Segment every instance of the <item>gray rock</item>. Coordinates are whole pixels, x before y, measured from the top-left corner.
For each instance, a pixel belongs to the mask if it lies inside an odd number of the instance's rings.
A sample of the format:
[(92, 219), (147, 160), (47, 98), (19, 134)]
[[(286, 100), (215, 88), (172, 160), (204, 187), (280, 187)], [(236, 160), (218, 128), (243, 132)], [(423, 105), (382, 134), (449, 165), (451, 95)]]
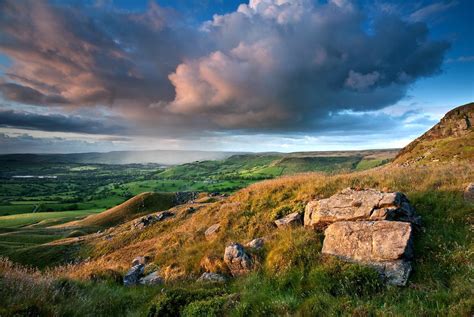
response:
[(305, 208), (304, 223), (305, 226), (316, 227), (326, 225), (334, 222), (341, 221), (372, 220), (394, 220), (405, 221), (419, 224), (419, 219), (415, 214), (413, 208), (404, 194), (398, 192), (384, 193), (374, 189), (358, 190), (348, 188), (328, 198), (309, 202)]
[(140, 279), (139, 282), (140, 284), (145, 285), (158, 285), (163, 284), (164, 281), (157, 271), (155, 271)]
[(302, 221), (302, 217), (299, 213), (295, 212), (287, 215), (284, 217), (275, 221), (274, 220), (275, 225), (279, 228), (293, 226), (300, 226), (303, 224)]
[(222, 275), (217, 273), (207, 272), (206, 272), (202, 274), (198, 280), (198, 281), (203, 282), (218, 282), (220, 283), (225, 282), (226, 278)]
[(262, 238), (256, 238), (246, 244), (245, 246), (251, 248), (255, 249), (259, 249), (263, 248), (264, 243), (264, 239)]
[(135, 221), (132, 226), (132, 229), (142, 229), (147, 227), (157, 222), (163, 221), (164, 220), (175, 215), (171, 212), (167, 211), (163, 211), (156, 214), (148, 215), (140, 218)]
[(220, 224), (214, 224), (207, 229), (204, 234), (207, 239), (211, 239), (219, 232), (220, 228)]
[(464, 197), (465, 201), (472, 203), (474, 203), (474, 183), (470, 183), (466, 188), (464, 192)]
[(132, 268), (128, 271), (124, 277), (123, 282), (125, 286), (133, 286), (138, 284), (144, 273), (144, 265), (142, 264), (137, 264), (139, 265), (132, 266)]
[(406, 285), (411, 269), (411, 264), (410, 260), (413, 256), (412, 239), (412, 227), (410, 223), (394, 221), (345, 221), (341, 222), (336, 222), (327, 227), (323, 244), (322, 253), (336, 256), (344, 260), (368, 265), (373, 267), (379, 271), (386, 279), (388, 283), (396, 285)]
[(252, 259), (246, 252), (244, 248), (241, 244), (233, 242), (225, 248), (224, 261), (227, 265), (230, 271), (233, 276), (238, 276), (243, 275), (251, 271), (253, 267), (253, 263)]

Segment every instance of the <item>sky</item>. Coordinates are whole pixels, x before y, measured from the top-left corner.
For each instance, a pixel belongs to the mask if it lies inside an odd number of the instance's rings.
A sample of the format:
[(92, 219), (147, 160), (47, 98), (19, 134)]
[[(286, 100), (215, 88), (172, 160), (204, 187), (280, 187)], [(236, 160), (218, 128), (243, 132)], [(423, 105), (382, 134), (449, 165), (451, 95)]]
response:
[(431, 127), (450, 109), (474, 101), (474, 0), (431, 1), (335, 0), (228, 0), (84, 1), (0, 0), (0, 153), (61, 153), (126, 150), (174, 149), (265, 152), (278, 152), (395, 148), (402, 147)]

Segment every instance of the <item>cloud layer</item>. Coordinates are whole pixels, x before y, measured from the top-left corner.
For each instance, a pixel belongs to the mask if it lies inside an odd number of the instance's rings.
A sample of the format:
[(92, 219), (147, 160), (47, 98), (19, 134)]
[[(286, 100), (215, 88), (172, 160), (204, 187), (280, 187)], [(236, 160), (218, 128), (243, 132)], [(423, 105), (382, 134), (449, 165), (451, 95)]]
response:
[[(382, 13), (373, 21), (368, 19), (355, 4), (342, 0), (321, 4), (308, 0), (253, 0), (229, 14), (216, 16), (198, 27), (182, 22), (177, 12), (159, 7), (153, 1), (145, 12), (130, 12), (107, 6), (72, 6), (43, 1), (0, 1), (0, 51), (9, 56), (13, 63), (0, 83), (0, 92), (6, 101), (32, 105), (68, 108), (107, 106), (135, 126), (135, 132), (149, 135), (196, 134), (212, 131), (275, 132), (298, 132), (341, 131), (341, 123), (351, 127), (350, 120), (361, 120), (353, 113), (379, 110), (395, 103), (404, 97), (409, 86), (418, 79), (438, 73), (449, 43), (430, 40), (426, 24)], [(27, 124), (15, 117), (19, 113), (1, 112), (0, 125), (11, 125), (14, 120), (32, 128), (45, 129), (49, 118), (38, 116)], [(114, 125), (106, 123), (88, 129), (76, 128), (86, 133), (110, 133)], [(58, 124), (58, 129), (68, 129), (67, 125)]]

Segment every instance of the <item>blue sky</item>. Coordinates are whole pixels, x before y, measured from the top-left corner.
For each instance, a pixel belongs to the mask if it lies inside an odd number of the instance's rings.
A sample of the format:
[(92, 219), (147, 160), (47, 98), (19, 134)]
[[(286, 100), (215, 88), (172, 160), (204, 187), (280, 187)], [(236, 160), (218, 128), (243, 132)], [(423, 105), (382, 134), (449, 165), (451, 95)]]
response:
[(148, 149), (176, 149), (254, 151), (280, 151), (341, 150), (402, 147), (428, 129), (450, 109), (474, 100), (474, 2), (469, 0), (439, 1), (370, 1), (254, 0), (250, 2), (222, 0), (180, 1), (116, 1), (3, 1), (0, 12), (0, 152), (73, 152)]

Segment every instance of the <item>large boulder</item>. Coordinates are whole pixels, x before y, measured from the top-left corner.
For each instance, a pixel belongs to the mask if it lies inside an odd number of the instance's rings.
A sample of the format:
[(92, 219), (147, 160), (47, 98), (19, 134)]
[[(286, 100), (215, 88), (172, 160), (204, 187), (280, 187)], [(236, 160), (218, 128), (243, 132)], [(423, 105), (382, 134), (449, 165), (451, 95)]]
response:
[(138, 284), (140, 279), (143, 277), (144, 271), (144, 266), (143, 264), (139, 264), (131, 267), (124, 277), (123, 282), (124, 286), (133, 286)]
[(305, 208), (304, 223), (305, 226), (315, 227), (322, 226), (339, 221), (372, 220), (393, 220), (408, 221), (414, 223), (418, 223), (419, 219), (415, 216), (414, 211), (408, 200), (404, 194), (397, 192), (385, 193), (374, 189), (358, 190), (348, 188), (328, 198), (309, 202)]
[(406, 222), (392, 221), (348, 221), (336, 222), (328, 226), (325, 232), (325, 238), (323, 244), (322, 253), (336, 256), (342, 259), (346, 260), (370, 265), (375, 268), (392, 284), (401, 285), (405, 285), (409, 274), (411, 270), (411, 263), (409, 262), (413, 255), (412, 242), (412, 225)]
[(294, 213), (289, 214), (282, 218), (275, 221), (274, 220), (275, 225), (279, 228), (288, 227), (301, 226), (302, 224), (302, 216), (298, 212), (294, 212)]
[(252, 259), (249, 254), (247, 254), (244, 248), (241, 244), (233, 242), (225, 248), (224, 261), (227, 265), (230, 271), (233, 276), (239, 276), (248, 273), (253, 267), (253, 263)]
[(464, 192), (464, 197), (465, 201), (472, 203), (474, 203), (474, 183), (470, 183), (466, 188)]

